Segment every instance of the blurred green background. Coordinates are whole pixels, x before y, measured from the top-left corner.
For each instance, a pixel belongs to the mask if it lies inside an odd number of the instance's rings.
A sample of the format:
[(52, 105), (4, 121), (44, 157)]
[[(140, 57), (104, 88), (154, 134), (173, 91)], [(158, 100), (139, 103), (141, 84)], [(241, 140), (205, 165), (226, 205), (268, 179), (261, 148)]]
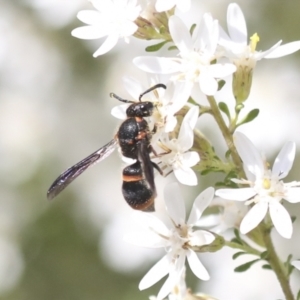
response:
[[(77, 11), (91, 7), (87, 0), (0, 0), (0, 217), (0, 300), (77, 300), (116, 299), (121, 300), (148, 299), (149, 295), (156, 294), (161, 283), (146, 291), (140, 292), (137, 287), (140, 279), (162, 254), (158, 250), (137, 249), (124, 244), (122, 239), (131, 211), (123, 199), (120, 191), (121, 179), (121, 160), (116, 153), (85, 174), (52, 202), (46, 201), (46, 192), (53, 180), (63, 171), (112, 139), (120, 122), (110, 115), (111, 108), (119, 103), (109, 97), (110, 91), (128, 98), (122, 84), (122, 76), (145, 76), (134, 67), (131, 61), (135, 56), (142, 55), (145, 42), (131, 39), (133, 47), (128, 47), (122, 40), (113, 51), (96, 59), (91, 55), (103, 41), (84, 41), (71, 37), (71, 30), (82, 25), (76, 18)], [(274, 157), (284, 141), (294, 139), (300, 147), (300, 95), (299, 91), (300, 67), (300, 53), (288, 57), (260, 63), (255, 73), (253, 88), (248, 107), (260, 107), (262, 112), (254, 127), (246, 127), (246, 132), (250, 134), (267, 154)], [(261, 38), (258, 49), (266, 50), (281, 39), (288, 42), (300, 39), (300, 2), (296, 0), (238, 1), (247, 19), (249, 35), (257, 31)], [(193, 2), (194, 9), (185, 17), (191, 23), (199, 21), (203, 13), (209, 11), (225, 26), (227, 6), (231, 1), (198, 0)], [(224, 147), (219, 134), (214, 134), (210, 121), (200, 122), (201, 128), (217, 146)], [(294, 255), (300, 259), (300, 244), (298, 240), (280, 245), (283, 254), (293, 246)], [(215, 268), (212, 257), (204, 256), (213, 282), (214, 274), (224, 272)], [(290, 179), (299, 180), (300, 159), (298, 154)], [(203, 288), (217, 296), (218, 283), (213, 283)], [(201, 188), (213, 183), (213, 176), (201, 179)], [(166, 179), (157, 179), (159, 195)], [(243, 299), (251, 299), (245, 282)], [(233, 292), (222, 299), (239, 300)], [(188, 276), (190, 286), (196, 287), (195, 278)], [(192, 191), (191, 200), (200, 191), (198, 186)], [(299, 223), (295, 222), (295, 229), (299, 236)], [(264, 128), (264, 135), (257, 134)]]

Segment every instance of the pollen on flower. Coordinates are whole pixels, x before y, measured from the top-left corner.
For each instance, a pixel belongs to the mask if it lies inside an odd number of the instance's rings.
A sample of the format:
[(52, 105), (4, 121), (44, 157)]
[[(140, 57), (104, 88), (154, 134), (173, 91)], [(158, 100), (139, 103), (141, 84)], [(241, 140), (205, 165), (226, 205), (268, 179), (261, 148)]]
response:
[(266, 189), (270, 189), (271, 185), (271, 183), (269, 179), (268, 178), (264, 178), (263, 183), (263, 187)]
[(256, 49), (257, 44), (260, 40), (260, 39), (257, 33), (253, 34), (250, 38), (251, 42), (250, 43), (251, 50), (253, 53)]

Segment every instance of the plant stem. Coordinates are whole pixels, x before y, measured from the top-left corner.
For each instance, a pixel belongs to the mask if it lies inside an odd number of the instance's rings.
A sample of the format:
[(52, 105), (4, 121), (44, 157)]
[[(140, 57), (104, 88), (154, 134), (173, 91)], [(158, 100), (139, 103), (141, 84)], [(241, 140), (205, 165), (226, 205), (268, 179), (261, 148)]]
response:
[(208, 101), (210, 105), (212, 113), (221, 131), (229, 150), (230, 150), (232, 158), (234, 163), (237, 167), (241, 178), (245, 177), (245, 175), (243, 171), (242, 164), (241, 160), (234, 145), (232, 135), (223, 118), (216, 102), (213, 96), (207, 96)]
[[(261, 237), (265, 245), (268, 255), (266, 259), (272, 268), (275, 273), (280, 284), (283, 292), (287, 300), (295, 300), (289, 282), (289, 278), (288, 273), (283, 264), (279, 258), (276, 252), (270, 235), (271, 233), (271, 228), (267, 227), (265, 223), (261, 222), (259, 226), (260, 232)], [(226, 124), (223, 118), (216, 102), (213, 96), (207, 96), (208, 101), (210, 105), (212, 114), (214, 117), (220, 129), (228, 147), (231, 153), (232, 159), (234, 163), (238, 169), (240, 178), (245, 178), (245, 174), (242, 166), (242, 162), (238, 154), (233, 142), (232, 133)], [(237, 244), (229, 242), (226, 242), (226, 245), (230, 247), (245, 250), (255, 255), (260, 255), (250, 247), (250, 249), (246, 249), (242, 245), (240, 246)]]
[(268, 254), (268, 256), (266, 259), (269, 263), (275, 273), (280, 284), (283, 292), (285, 296), (286, 300), (295, 300), (294, 296), (291, 290), (288, 273), (283, 264), (279, 258), (276, 252), (270, 235), (271, 231), (270, 229), (266, 227), (266, 225), (262, 222), (259, 226)]
[(225, 241), (225, 245), (229, 247), (234, 249), (238, 249), (248, 253), (251, 254), (255, 255), (259, 257), (260, 257), (261, 253), (261, 252), (257, 250), (246, 244), (243, 244), (243, 245), (233, 242), (229, 241)]

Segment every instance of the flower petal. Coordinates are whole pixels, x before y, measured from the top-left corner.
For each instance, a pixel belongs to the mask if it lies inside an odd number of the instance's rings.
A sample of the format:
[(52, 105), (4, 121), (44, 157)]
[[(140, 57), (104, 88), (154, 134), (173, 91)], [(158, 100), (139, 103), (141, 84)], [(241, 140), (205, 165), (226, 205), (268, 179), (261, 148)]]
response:
[(219, 64), (214, 64), (209, 66), (209, 70), (211, 74), (214, 78), (222, 78), (230, 75), (233, 74), (236, 70), (237, 69), (235, 65), (230, 63), (226, 63), (222, 64), (218, 63)]
[(248, 188), (228, 189), (221, 189), (217, 190), (215, 194), (220, 197), (224, 199), (238, 201), (245, 201), (255, 196), (256, 195), (256, 191), (252, 188), (250, 187)]
[(200, 160), (200, 156), (199, 156), (198, 152), (194, 151), (189, 151), (182, 154), (182, 162), (184, 166), (188, 167), (192, 167), (196, 165)]
[(255, 52), (255, 58), (257, 61), (263, 58), (265, 58), (275, 51), (275, 49), (277, 49), (280, 45), (282, 42), (282, 40), (279, 41), (274, 45), (270, 48), (268, 50), (259, 52)]
[(276, 175), (281, 179), (287, 176), (287, 175), (292, 167), (294, 161), (296, 150), (296, 146), (294, 142), (287, 142), (283, 147), (280, 152), (277, 156), (274, 163), (272, 170), (272, 174)]
[(266, 202), (259, 202), (256, 204), (251, 208), (243, 219), (240, 226), (240, 230), (242, 234), (245, 234), (249, 232), (253, 229), (262, 221), (266, 214), (268, 209), (268, 203)]
[(234, 135), (234, 143), (241, 158), (243, 162), (244, 168), (248, 179), (254, 181), (253, 175), (252, 177), (251, 174), (255, 175), (256, 178), (260, 178), (263, 176), (264, 172), (264, 163), (260, 154), (253, 144), (244, 134), (240, 132), (236, 132)]
[(156, 11), (159, 12), (163, 12), (169, 10), (175, 6), (175, 0), (157, 0), (155, 6)]
[(180, 278), (179, 274), (175, 273), (170, 273), (167, 279), (161, 288), (157, 296), (156, 300), (161, 300), (166, 298), (168, 294), (169, 294), (179, 281)]
[(281, 236), (285, 238), (290, 239), (292, 235), (293, 229), (291, 218), (288, 212), (283, 206), (283, 205), (278, 202), (274, 202), (269, 204), (269, 209), (271, 218), (274, 225), (276, 229)]
[(204, 280), (209, 280), (210, 278), (210, 277), (206, 269), (203, 265), (199, 259), (197, 255), (194, 251), (190, 250), (188, 250), (187, 259), (190, 267), (192, 271), (199, 279)]
[(77, 18), (81, 21), (89, 25), (97, 24), (101, 24), (102, 21), (101, 18), (102, 17), (100, 13), (96, 11), (88, 10), (84, 10), (82, 11), (81, 11), (77, 14)]
[(296, 203), (300, 202), (300, 187), (288, 187), (285, 192), (284, 199), (291, 203)]
[(96, 57), (104, 54), (108, 52), (117, 44), (119, 37), (119, 35), (117, 34), (110, 34), (106, 39), (104, 42), (93, 55), (93, 57)]
[(112, 116), (113, 116), (119, 119), (124, 120), (127, 118), (126, 111), (129, 106), (129, 104), (121, 104), (123, 105), (119, 105), (112, 108), (111, 112)]
[(71, 35), (77, 38), (84, 39), (88, 39), (86, 40), (93, 39), (98, 39), (108, 34), (108, 33), (107, 29), (103, 28), (104, 29), (99, 29), (98, 27), (92, 26), (84, 26), (82, 27), (77, 28), (73, 30), (72, 29)]
[(142, 290), (146, 289), (153, 285), (169, 273), (170, 265), (170, 263), (168, 255), (165, 255), (162, 259), (157, 262), (147, 273), (142, 279), (139, 285), (139, 289)]
[(211, 233), (207, 231), (203, 230), (199, 230), (195, 231), (190, 234), (189, 243), (190, 245), (195, 246), (199, 246), (206, 245), (211, 243), (215, 240), (215, 236)]
[(149, 57), (146, 56), (142, 57), (137, 57), (133, 59), (133, 62), (137, 67), (146, 72), (153, 73), (164, 74), (168, 74), (173, 73), (179, 71), (180, 66), (181, 65), (176, 62), (170, 58), (158, 57)]
[(196, 223), (200, 218), (203, 212), (211, 202), (214, 196), (214, 188), (210, 187), (206, 189), (203, 192), (198, 195), (194, 202), (187, 224), (191, 225)]
[(179, 50), (182, 54), (186, 54), (193, 50), (193, 43), (189, 31), (186, 26), (183, 22), (179, 17), (173, 15), (169, 20), (169, 27), (171, 35), (175, 44)]
[(300, 270), (300, 260), (295, 260), (297, 261), (292, 261), (291, 264), (296, 268), (299, 270)]
[(173, 171), (175, 176), (179, 182), (186, 185), (193, 186), (197, 185), (198, 181), (197, 177), (195, 173), (191, 168), (187, 167), (182, 167), (180, 168), (174, 168)]
[(188, 123), (192, 130), (193, 129), (194, 129), (196, 125), (199, 115), (199, 107), (197, 106), (192, 106), (186, 114), (183, 119), (182, 123)]
[(215, 78), (208, 72), (204, 72), (201, 72), (199, 78), (199, 82), (200, 88), (204, 94), (209, 95), (213, 95), (217, 92), (218, 88), (218, 84)]
[(181, 153), (186, 151), (190, 149), (193, 145), (194, 135), (193, 130), (187, 122), (182, 122), (179, 133), (177, 141), (178, 141), (178, 149)]
[(136, 211), (132, 214), (132, 218), (135, 220), (133, 221), (139, 224), (139, 229), (151, 230), (159, 235), (168, 237), (169, 235), (169, 230), (167, 226), (156, 216), (152, 214), (145, 214), (144, 212)]
[(227, 25), (229, 34), (232, 40), (237, 43), (241, 44), (245, 46), (247, 45), (247, 28), (245, 20), (243, 13), (238, 4), (234, 3), (230, 3), (228, 7), (227, 14)]
[(300, 48), (300, 41), (293, 41), (295, 42), (288, 43), (284, 45), (282, 45), (273, 51), (269, 54), (263, 57), (268, 59), (277, 58), (291, 54), (299, 50)]
[(143, 92), (147, 89), (139, 81), (132, 77), (126, 76), (125, 75), (122, 79), (124, 86), (126, 90), (130, 95), (132, 98), (137, 100), (142, 92)]
[(185, 205), (179, 186), (177, 182), (173, 182), (166, 185), (164, 191), (164, 196), (166, 208), (168, 214), (175, 224), (180, 224), (185, 221), (186, 214), (185, 209)]

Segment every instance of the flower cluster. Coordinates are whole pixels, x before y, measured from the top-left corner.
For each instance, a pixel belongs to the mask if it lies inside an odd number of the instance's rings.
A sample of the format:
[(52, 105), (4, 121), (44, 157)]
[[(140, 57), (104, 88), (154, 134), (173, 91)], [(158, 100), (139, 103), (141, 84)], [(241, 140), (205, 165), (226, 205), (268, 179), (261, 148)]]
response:
[(132, 232), (126, 236), (126, 240), (137, 245), (147, 247), (157, 248), (161, 247), (166, 249), (166, 255), (155, 265), (150, 270), (144, 277), (140, 283), (139, 288), (142, 290), (151, 286), (168, 274), (168, 278), (161, 289), (158, 295), (158, 299), (162, 299), (169, 294), (173, 287), (179, 283), (184, 273), (184, 268), (185, 260), (187, 259), (190, 267), (194, 274), (200, 279), (205, 280), (209, 280), (209, 274), (198, 258), (197, 254), (193, 251), (193, 247), (200, 247), (204, 245), (211, 244), (215, 239), (213, 234), (207, 231), (201, 230), (194, 230), (194, 226), (200, 218), (203, 212), (213, 199), (214, 193), (214, 188), (209, 188), (202, 192), (196, 199), (188, 219), (186, 222), (185, 205), (177, 183), (170, 183), (165, 188), (164, 197), (166, 210), (171, 221), (170, 227), (167, 227), (161, 220), (154, 216), (146, 214), (142, 214), (139, 227), (137, 232)]
[(234, 189), (221, 189), (217, 190), (216, 195), (225, 199), (240, 201), (246, 201), (246, 204), (252, 206), (242, 221), (240, 227), (241, 233), (246, 234), (257, 226), (264, 218), (269, 210), (270, 216), (277, 231), (285, 238), (290, 238), (292, 234), (292, 222), (288, 212), (280, 202), (284, 199), (291, 203), (300, 202), (300, 182), (283, 183), (282, 179), (287, 176), (292, 166), (295, 155), (295, 143), (290, 142), (286, 143), (276, 158), (272, 170), (268, 169), (268, 164), (251, 142), (246, 136), (239, 132), (237, 132), (234, 137), (235, 145), (242, 160), (244, 165), (244, 169), (247, 179), (232, 179), (235, 183), (243, 185), (249, 185), (249, 187)]
[[(214, 252), (226, 245), (240, 251), (236, 256), (246, 253), (259, 256), (254, 262), (265, 259), (285, 287), (285, 291), (289, 290), (288, 279), (293, 266), (300, 269), (299, 261), (283, 263), (279, 262), (269, 238), (273, 226), (283, 238), (291, 238), (293, 231), (292, 219), (283, 202), (300, 203), (300, 181), (282, 182), (291, 169), (296, 153), (295, 142), (287, 142), (278, 154), (272, 167), (244, 134), (235, 129), (254, 120), (258, 114), (258, 109), (254, 109), (241, 119), (239, 114), (250, 94), (253, 72), (258, 60), (278, 58), (300, 50), (300, 40), (282, 45), (281, 40), (266, 51), (257, 51), (259, 37), (256, 32), (249, 39), (245, 19), (239, 4), (231, 3), (227, 11), (227, 33), (210, 13), (205, 13), (198, 22), (189, 28), (176, 12), (186, 13), (193, 3), (187, 0), (160, 0), (143, 2), (136, 0), (89, 0), (96, 10), (78, 12), (78, 18), (87, 25), (71, 31), (73, 36), (84, 39), (107, 38), (95, 53), (94, 57), (108, 53), (122, 37), (128, 43), (130, 37), (153, 41), (158, 40), (157, 44), (147, 47), (147, 51), (158, 51), (168, 43), (170, 54), (133, 57), (133, 63), (141, 71), (148, 73), (147, 84), (131, 77), (124, 77), (124, 87), (134, 100), (152, 102), (154, 108), (147, 120), (151, 145), (149, 149), (153, 166), (164, 171), (165, 176), (172, 172), (179, 183), (191, 186), (198, 185), (197, 171), (202, 175), (212, 172), (223, 172), (225, 179), (217, 184), (221, 189), (207, 188), (195, 200), (189, 218), (185, 222), (185, 207), (177, 182), (166, 185), (164, 192), (164, 201), (170, 224), (165, 224), (156, 215), (142, 213), (138, 215), (140, 225), (137, 231), (126, 234), (126, 241), (140, 246), (165, 249), (166, 253), (141, 280), (139, 289), (146, 289), (168, 275), (166, 280), (155, 299), (161, 300), (169, 295), (169, 300), (198, 299), (186, 286), (185, 277), (186, 272), (185, 263), (186, 259), (191, 270), (200, 280), (209, 280), (209, 274), (195, 252)], [(197, 129), (198, 118), (207, 113), (214, 118), (227, 145), (226, 160), (216, 154), (214, 145)], [(232, 83), (231, 95), (235, 98), (235, 105), (231, 110), (226, 102), (216, 102), (215, 96), (230, 79)], [(126, 119), (127, 103), (113, 108), (112, 115), (122, 120)], [(226, 242), (222, 235), (226, 230), (234, 228), (235, 239)], [(209, 107), (199, 103), (199, 95), (206, 97)], [(147, 173), (143, 168), (141, 177), (146, 183)], [(207, 215), (200, 219), (205, 208), (209, 208)], [(200, 231), (199, 226), (211, 229)], [(250, 239), (255, 246), (251, 246), (246, 239)], [(202, 299), (213, 299), (203, 295)], [(148, 87), (160, 87), (153, 90)], [(136, 117), (137, 123), (142, 118)], [(265, 247), (263, 252), (260, 247)]]

